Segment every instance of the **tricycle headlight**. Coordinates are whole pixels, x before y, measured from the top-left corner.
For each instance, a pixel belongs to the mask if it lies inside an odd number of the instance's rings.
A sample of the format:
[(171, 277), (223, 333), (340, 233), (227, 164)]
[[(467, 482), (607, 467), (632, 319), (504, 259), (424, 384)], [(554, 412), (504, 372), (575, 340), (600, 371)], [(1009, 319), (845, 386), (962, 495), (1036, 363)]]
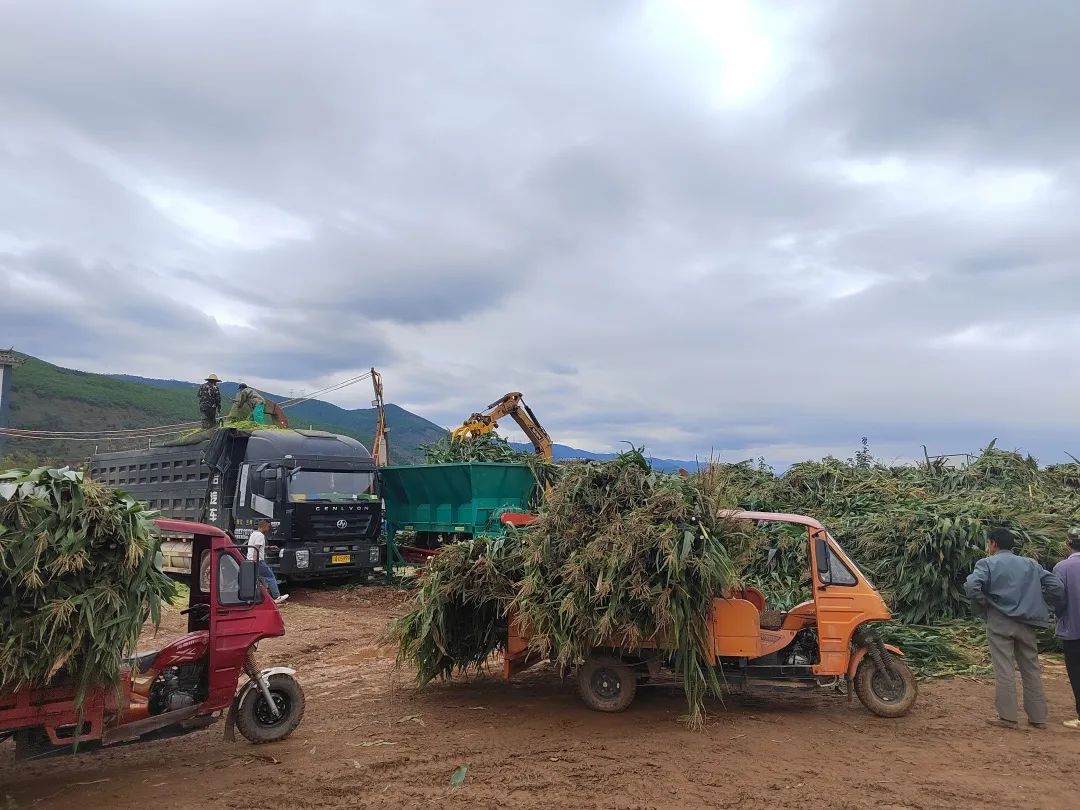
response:
[(309, 551), (305, 549), (303, 550), (296, 550), (295, 555), (296, 567), (300, 569), (309, 567)]

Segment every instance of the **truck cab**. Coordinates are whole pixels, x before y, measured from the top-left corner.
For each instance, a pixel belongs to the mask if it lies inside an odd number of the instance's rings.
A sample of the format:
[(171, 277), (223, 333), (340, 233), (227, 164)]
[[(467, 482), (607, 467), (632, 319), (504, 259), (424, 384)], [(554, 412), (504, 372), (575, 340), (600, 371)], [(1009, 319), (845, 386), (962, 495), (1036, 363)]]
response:
[[(236, 470), (236, 480), (231, 507), (232, 531), (238, 542), (243, 544), (261, 519), (270, 519), (274, 530), (267, 540), (267, 562), (278, 577), (288, 580), (323, 579), (382, 565), (383, 553), (379, 541), (382, 513), (375, 462), (365, 448), (353, 439), (315, 431), (258, 431), (248, 440), (244, 458)], [(223, 489), (220, 500), (223, 504), (231, 493)], [(291, 437), (295, 432), (302, 440)]]

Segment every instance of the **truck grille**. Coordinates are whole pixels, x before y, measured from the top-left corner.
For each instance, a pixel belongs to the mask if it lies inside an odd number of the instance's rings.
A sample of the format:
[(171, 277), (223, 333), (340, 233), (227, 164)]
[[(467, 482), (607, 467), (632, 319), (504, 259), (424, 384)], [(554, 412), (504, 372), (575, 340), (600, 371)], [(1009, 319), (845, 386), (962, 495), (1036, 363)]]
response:
[(380, 511), (376, 505), (361, 504), (357, 505), (344, 505), (309, 506), (298, 508), (296, 528), (300, 529), (300, 536), (312, 541), (333, 543), (360, 540), (376, 536), (381, 528), (379, 523)]

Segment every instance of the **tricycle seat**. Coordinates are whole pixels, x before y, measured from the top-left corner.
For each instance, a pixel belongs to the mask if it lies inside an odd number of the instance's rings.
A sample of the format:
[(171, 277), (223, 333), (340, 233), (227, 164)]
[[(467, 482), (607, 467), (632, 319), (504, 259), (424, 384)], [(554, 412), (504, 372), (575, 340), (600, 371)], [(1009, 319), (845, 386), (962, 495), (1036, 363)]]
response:
[(787, 617), (787, 613), (779, 610), (769, 609), (761, 612), (759, 622), (760, 628), (765, 630), (776, 631), (782, 628)]
[(145, 674), (150, 670), (158, 654), (158, 651), (150, 651), (152, 652), (140, 653), (127, 659), (127, 663), (131, 668), (135, 674)]

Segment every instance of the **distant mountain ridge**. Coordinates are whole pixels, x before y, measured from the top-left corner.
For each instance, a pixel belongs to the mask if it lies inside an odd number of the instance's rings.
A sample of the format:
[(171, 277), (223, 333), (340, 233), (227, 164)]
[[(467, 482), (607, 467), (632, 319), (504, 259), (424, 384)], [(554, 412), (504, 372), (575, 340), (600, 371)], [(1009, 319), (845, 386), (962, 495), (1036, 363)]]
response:
[[(59, 431), (100, 431), (143, 428), (184, 423), (200, 419), (195, 394), (197, 383), (122, 375), (96, 374), (63, 368), (23, 354), (26, 362), (12, 375), (10, 427)], [(286, 412), (294, 426), (311, 427), (354, 437), (370, 448), (377, 417), (373, 408), (348, 410), (316, 399), (293, 406)], [(413, 463), (423, 460), (420, 445), (437, 441), (447, 433), (443, 428), (394, 404), (386, 405), (392, 462)], [(96, 451), (129, 449), (140, 444), (135, 440), (118, 441), (32, 440), (9, 438), (4, 453), (18, 454), (25, 464), (37, 458), (78, 465)], [(236, 389), (236, 383), (222, 384), (223, 400), (230, 399)], [(287, 398), (268, 392), (270, 399), (282, 400)]]
[[(12, 376), (10, 427), (62, 431), (99, 431), (144, 428), (190, 422), (199, 418), (195, 394), (198, 383), (121, 374), (97, 374), (64, 368), (24, 354), (25, 362)], [(370, 448), (377, 418), (373, 408), (346, 409), (321, 400), (310, 400), (290, 407), (286, 412), (293, 426), (321, 429), (354, 437)], [(395, 404), (385, 406), (390, 433), (391, 464), (422, 463), (422, 445), (434, 443), (447, 436), (444, 428)], [(96, 451), (130, 449), (139, 442), (90, 442), (67, 440), (33, 441), (9, 438), (4, 452), (17, 454), (26, 459), (45, 459), (78, 465)], [(555, 460), (581, 458), (604, 460), (614, 458), (616, 453), (597, 453), (556, 443), (553, 453)], [(666, 459), (651, 459), (659, 471), (697, 470), (697, 462)], [(223, 407), (236, 391), (237, 382), (222, 382)], [(261, 392), (273, 400), (281, 402), (291, 397), (271, 392)], [(514, 444), (519, 449), (531, 451), (531, 444)]]

